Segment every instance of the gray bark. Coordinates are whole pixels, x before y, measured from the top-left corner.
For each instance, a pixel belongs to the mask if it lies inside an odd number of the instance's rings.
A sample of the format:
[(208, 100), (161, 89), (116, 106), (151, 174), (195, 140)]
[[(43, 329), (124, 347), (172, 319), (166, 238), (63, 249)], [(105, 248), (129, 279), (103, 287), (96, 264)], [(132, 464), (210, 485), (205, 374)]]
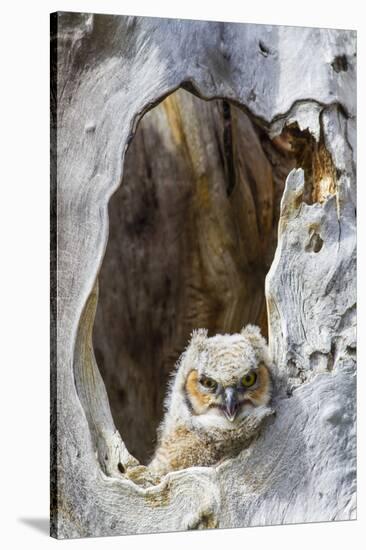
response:
[[(143, 18), (60, 13), (52, 16), (53, 50), (51, 141), (52, 150), (51, 299), (52, 326), (51, 415), (51, 534), (60, 538), (177, 530), (205, 527), (232, 527), (355, 518), (355, 432), (355, 272), (356, 268), (355, 179), (355, 143), (356, 69), (355, 32), (348, 31)], [(269, 344), (277, 368), (275, 405), (276, 417), (269, 419), (257, 441), (237, 457), (213, 468), (193, 468), (169, 474), (157, 485), (150, 485), (149, 475), (125, 446), (113, 420), (106, 389), (94, 355), (92, 337), (98, 294), (97, 282), (108, 240), (108, 204), (122, 179), (126, 149), (143, 114), (184, 83), (188, 84), (201, 99), (224, 98), (239, 107), (276, 143), (296, 124), (302, 133), (297, 142), (296, 167), (288, 176), (281, 202), (276, 253), (266, 280)], [(139, 472), (137, 484), (125, 475), (128, 470)]]

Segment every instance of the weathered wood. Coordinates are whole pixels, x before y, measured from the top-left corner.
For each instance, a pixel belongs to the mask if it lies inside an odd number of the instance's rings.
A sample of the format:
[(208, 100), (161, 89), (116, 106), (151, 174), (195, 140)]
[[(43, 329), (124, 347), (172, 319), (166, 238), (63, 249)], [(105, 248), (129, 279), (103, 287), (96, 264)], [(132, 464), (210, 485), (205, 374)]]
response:
[[(57, 443), (52, 446), (51, 482), (52, 535), (60, 537), (98, 535), (313, 521), (354, 518), (355, 512), (355, 188), (355, 32), (313, 29), (60, 13), (53, 16), (57, 54), (57, 78), (53, 83), (52, 155), (57, 169), (52, 206), (57, 209), (57, 256), (52, 277), (58, 291), (53, 296), (57, 342), (53, 340), (55, 359), (52, 365), (52, 424)], [(312, 155), (297, 162), (305, 168), (290, 173), (282, 199), (277, 251), (266, 281), (269, 341), (278, 370), (275, 418), (268, 421), (261, 437), (238, 457), (215, 468), (194, 468), (167, 475), (158, 486), (151, 486), (142, 469), (139, 483), (134, 483), (121, 472), (137, 466), (115, 429), (103, 381), (94, 358), (92, 336), (96, 302), (96, 285), (108, 239), (108, 201), (121, 182), (125, 150), (143, 113), (185, 82), (189, 82), (202, 99), (224, 98), (240, 106), (272, 138), (294, 122), (304, 132), (308, 127)], [(278, 143), (280, 149), (289, 146), (283, 136)]]

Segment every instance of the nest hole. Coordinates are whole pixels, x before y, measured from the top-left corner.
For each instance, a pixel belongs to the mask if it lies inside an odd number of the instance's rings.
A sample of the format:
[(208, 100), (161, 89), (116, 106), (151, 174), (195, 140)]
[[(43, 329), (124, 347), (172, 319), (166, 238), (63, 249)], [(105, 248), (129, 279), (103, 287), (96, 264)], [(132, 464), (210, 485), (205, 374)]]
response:
[(155, 447), (157, 427), (163, 415), (163, 402), (170, 373), (187, 344), (192, 329), (206, 327), (210, 334), (238, 332), (247, 323), (259, 324), (265, 336), (267, 328), (264, 282), (275, 252), (280, 203), (286, 178), (291, 169), (309, 161), (308, 155), (303, 159), (294, 144), (302, 141), (313, 152), (311, 139), (294, 128), (287, 128), (279, 138), (271, 140), (266, 129), (257, 124), (242, 108), (222, 99), (205, 101), (181, 87), (147, 112), (139, 122), (125, 156), (123, 179), (109, 206), (109, 240), (99, 278), (100, 293), (93, 333), (93, 342), (98, 365), (105, 383), (115, 424), (130, 452), (143, 463), (147, 462)]

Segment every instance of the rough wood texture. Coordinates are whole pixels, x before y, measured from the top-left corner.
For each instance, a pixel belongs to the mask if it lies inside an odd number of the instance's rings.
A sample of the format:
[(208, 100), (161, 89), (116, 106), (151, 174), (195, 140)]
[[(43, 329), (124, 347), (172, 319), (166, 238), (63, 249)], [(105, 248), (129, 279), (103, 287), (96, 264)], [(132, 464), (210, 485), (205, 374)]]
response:
[(280, 197), (284, 187), (285, 177), (280, 168), (288, 174), (295, 163), (295, 158), (279, 154), (260, 128), (255, 128), (244, 111), (222, 100), (204, 101), (183, 90), (178, 90), (143, 117), (126, 154), (122, 184), (109, 204), (109, 240), (99, 279), (99, 299), (94, 328), (94, 347), (98, 364), (106, 386), (115, 423), (131, 453), (145, 463), (153, 452), (157, 427), (162, 417), (168, 376), (186, 346), (193, 328), (207, 327), (209, 334), (239, 332), (248, 322), (262, 325), (262, 333), (267, 334), (264, 281), (273, 259), (276, 244)]
[[(52, 145), (52, 209), (57, 211), (57, 226), (52, 222), (52, 306), (53, 322), (52, 405), (51, 492), (52, 534), (61, 538), (211, 527), (228, 527), (355, 518), (355, 244), (355, 32), (344, 31), (60, 13), (53, 16)], [(297, 161), (302, 168), (289, 173), (282, 199), (277, 251), (266, 281), (269, 341), (278, 370), (276, 417), (268, 421), (260, 439), (236, 458), (214, 468), (194, 468), (170, 474), (155, 486), (149, 486), (148, 475), (127, 450), (114, 426), (105, 387), (93, 354), (92, 334), (97, 298), (97, 279), (108, 240), (108, 201), (121, 182), (125, 151), (141, 115), (186, 81), (200, 98), (224, 98), (244, 107), (257, 124), (282, 147), (288, 147), (285, 126), (309, 132), (310, 155)], [(126, 478), (125, 471), (140, 471), (138, 484)]]

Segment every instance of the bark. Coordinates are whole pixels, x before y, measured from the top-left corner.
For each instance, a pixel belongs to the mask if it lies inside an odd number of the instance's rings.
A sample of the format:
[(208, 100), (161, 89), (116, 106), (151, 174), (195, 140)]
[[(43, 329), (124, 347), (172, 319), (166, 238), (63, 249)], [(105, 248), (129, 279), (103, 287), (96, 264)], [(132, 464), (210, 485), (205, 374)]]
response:
[[(60, 538), (176, 530), (205, 527), (232, 527), (355, 518), (355, 437), (355, 268), (356, 233), (355, 214), (355, 32), (347, 31), (63, 13), (52, 14), (51, 151), (52, 171), (51, 276), (52, 350), (51, 391), (51, 534)], [(236, 330), (248, 320), (261, 322), (263, 306), (263, 279), (270, 265), (265, 284), (269, 342), (276, 367), (275, 418), (269, 419), (257, 441), (237, 457), (213, 468), (193, 468), (169, 474), (155, 486), (133, 455), (145, 459), (160, 415), (165, 379), (191, 328), (207, 325), (211, 332)], [(148, 436), (143, 441), (144, 421), (134, 424), (133, 400), (141, 398)], [(119, 399), (112, 389), (130, 386), (129, 399), (117, 415)], [(144, 204), (152, 205), (153, 219), (143, 219)], [(99, 276), (101, 300), (94, 328)], [(175, 179), (164, 180), (165, 169), (174, 170)], [(182, 85), (197, 97), (182, 91), (168, 96)], [(136, 484), (125, 474), (136, 471)], [(103, 265), (109, 233), (109, 203), (111, 236)], [(283, 191), (284, 176), (293, 166)], [(220, 270), (222, 256), (228, 269)], [(152, 331), (144, 342), (147, 326)], [(143, 386), (154, 387), (150, 395)]]

